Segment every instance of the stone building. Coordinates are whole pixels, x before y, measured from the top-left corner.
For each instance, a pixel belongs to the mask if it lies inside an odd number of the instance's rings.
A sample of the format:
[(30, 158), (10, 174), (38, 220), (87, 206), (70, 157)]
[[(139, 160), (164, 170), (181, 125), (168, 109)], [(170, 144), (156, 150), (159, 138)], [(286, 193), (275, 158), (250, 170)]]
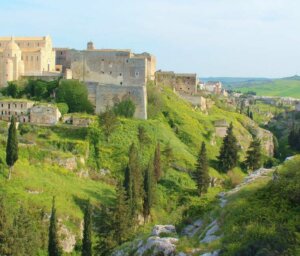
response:
[(46, 72), (55, 72), (55, 52), (52, 48), (52, 39), (48, 36), (43, 37), (0, 37), (0, 87), (6, 86), (9, 81), (17, 80), (23, 76), (43, 76)]
[(83, 81), (87, 85), (90, 101), (94, 104), (97, 114), (105, 110), (107, 105), (112, 106), (117, 103), (126, 98), (130, 98), (136, 106), (135, 118), (147, 119), (147, 105), (146, 82), (154, 80), (155, 76), (156, 62), (156, 57), (148, 53), (135, 54), (129, 50), (107, 49), (95, 49), (93, 42), (88, 42), (86, 50), (78, 50), (63, 48), (56, 48), (56, 65), (65, 73), (65, 77), (76, 79)]
[(24, 99), (3, 99), (1, 100), (0, 101), (0, 120), (6, 121), (10, 121), (11, 117), (14, 116), (16, 117), (16, 121), (22, 123), (29, 122), (30, 118), (29, 117), (30, 110), (34, 104), (34, 102)]
[(95, 49), (93, 42), (88, 42), (86, 50), (78, 50), (63, 48), (56, 48), (56, 65), (62, 68), (63, 73), (68, 69), (71, 69), (73, 78), (86, 82), (96, 82), (100, 84), (106, 84), (128, 86), (143, 86), (148, 82), (146, 81), (154, 80), (156, 65), (156, 57), (148, 53), (136, 54), (131, 52), (131, 50), (107, 49)]
[(155, 73), (155, 82), (157, 86), (165, 85), (170, 86), (175, 90), (179, 92), (189, 93), (192, 94), (197, 92), (197, 77), (195, 73), (175, 73), (172, 71), (162, 71), (160, 70)]
[(36, 104), (38, 105), (34, 105), (30, 110), (30, 123), (36, 124), (47, 125), (55, 125), (59, 120), (61, 116), (61, 114), (57, 107), (53, 105), (49, 104)]
[(218, 94), (222, 94), (222, 83), (220, 82), (216, 82), (210, 81), (206, 83), (205, 82), (204, 89), (205, 90), (211, 93)]

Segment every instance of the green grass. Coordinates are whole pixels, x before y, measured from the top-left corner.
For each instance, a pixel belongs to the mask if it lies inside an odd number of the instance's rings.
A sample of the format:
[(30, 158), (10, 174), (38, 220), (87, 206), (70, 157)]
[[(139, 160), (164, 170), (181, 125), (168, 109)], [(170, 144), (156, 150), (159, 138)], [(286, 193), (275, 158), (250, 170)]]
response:
[(243, 92), (253, 91), (257, 93), (257, 95), (266, 96), (276, 96), (300, 98), (300, 80), (278, 79), (277, 80), (273, 80), (270, 82), (254, 84), (253, 85), (241, 86), (234, 88), (235, 90)]

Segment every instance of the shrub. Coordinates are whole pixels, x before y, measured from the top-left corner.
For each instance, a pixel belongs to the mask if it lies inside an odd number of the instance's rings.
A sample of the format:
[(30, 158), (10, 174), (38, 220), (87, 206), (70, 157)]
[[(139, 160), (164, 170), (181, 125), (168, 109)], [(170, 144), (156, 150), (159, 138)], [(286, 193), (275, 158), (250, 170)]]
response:
[(128, 99), (127, 99), (125, 100), (124, 100), (114, 106), (114, 111), (117, 116), (123, 116), (127, 118), (132, 118), (135, 112), (136, 107), (132, 100)]
[(69, 108), (67, 104), (65, 103), (57, 103), (56, 105), (58, 108), (61, 114), (64, 115), (68, 113), (69, 112)]

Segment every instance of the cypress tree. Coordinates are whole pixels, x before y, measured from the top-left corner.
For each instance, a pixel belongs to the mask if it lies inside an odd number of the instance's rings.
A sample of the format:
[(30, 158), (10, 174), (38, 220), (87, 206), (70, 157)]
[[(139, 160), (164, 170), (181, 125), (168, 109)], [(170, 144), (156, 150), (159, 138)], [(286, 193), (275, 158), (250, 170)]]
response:
[(195, 175), (196, 183), (199, 195), (200, 196), (204, 193), (206, 193), (208, 189), (210, 181), (209, 172), (209, 166), (207, 158), (206, 147), (205, 143), (203, 141), (199, 152), (197, 161)]
[(124, 181), (123, 185), (126, 192), (126, 197), (129, 203), (129, 205), (132, 201), (132, 191), (133, 187), (132, 182), (133, 184), (133, 179), (132, 175), (131, 170), (128, 165), (127, 165), (125, 169), (124, 177)]
[(113, 210), (113, 227), (114, 229), (113, 236), (115, 240), (119, 245), (127, 240), (131, 234), (131, 230), (132, 226), (130, 215), (130, 210), (127, 203), (125, 191), (123, 185), (120, 183), (118, 183), (116, 191), (116, 202), (115, 206)]
[(144, 175), (144, 182), (143, 186), (144, 190), (143, 204), (143, 208), (144, 222), (146, 223), (151, 213), (151, 210), (153, 202), (153, 177), (153, 170), (152, 161), (150, 161)]
[(9, 167), (9, 173), (8, 178), (10, 181), (13, 168), (13, 167), (15, 163), (18, 159), (18, 143), (16, 125), (15, 118), (13, 115), (11, 118), (11, 121), (8, 132), (8, 136), (6, 148), (6, 162)]
[(84, 256), (92, 256), (92, 207), (89, 201), (88, 203), (85, 210), (84, 217), (84, 226), (82, 244), (82, 251), (81, 255)]
[(233, 168), (237, 166), (238, 162), (238, 149), (237, 140), (233, 133), (233, 125), (232, 122), (227, 130), (227, 135), (224, 137), (222, 146), (220, 150), (220, 154), (218, 158), (219, 164), (219, 168), (224, 172), (226, 172)]
[(156, 182), (158, 182), (160, 180), (161, 176), (161, 161), (160, 152), (161, 154), (160, 149), (160, 143), (157, 143), (156, 150), (155, 148), (154, 161), (154, 174)]
[(139, 163), (138, 151), (134, 143), (133, 142), (129, 150), (129, 163), (128, 165), (130, 172), (132, 183), (131, 188), (132, 186), (132, 198), (131, 202), (129, 202), (133, 220), (136, 220), (139, 209), (140, 211), (141, 205), (141, 197), (142, 191), (141, 187), (142, 183), (142, 175), (140, 170)]
[(138, 127), (138, 139), (141, 146), (144, 146), (142, 145), (147, 143), (149, 138), (148, 137), (144, 126), (140, 125)]
[(60, 256), (61, 254), (61, 250), (59, 246), (58, 236), (57, 231), (57, 221), (55, 203), (55, 197), (53, 197), (52, 205), (52, 209), (51, 213), (49, 231), (48, 250), (48, 255), (51, 256)]
[(247, 149), (245, 164), (246, 165), (248, 169), (253, 170), (259, 169), (261, 167), (262, 163), (261, 143), (259, 139), (257, 138), (255, 138), (251, 143), (248, 150)]

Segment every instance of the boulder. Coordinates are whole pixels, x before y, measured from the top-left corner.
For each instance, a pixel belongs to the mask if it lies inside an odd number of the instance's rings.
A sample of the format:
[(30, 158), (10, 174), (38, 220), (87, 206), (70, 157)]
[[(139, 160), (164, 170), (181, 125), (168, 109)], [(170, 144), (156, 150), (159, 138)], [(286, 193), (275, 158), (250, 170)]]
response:
[(157, 236), (152, 236), (147, 239), (147, 240), (145, 244), (141, 245), (138, 249), (136, 253), (137, 256), (149, 255), (150, 251), (152, 256), (175, 256), (176, 250), (176, 245), (175, 245), (178, 241), (178, 239), (169, 237), (161, 238)]
[(155, 225), (152, 231), (151, 235), (154, 236), (160, 236), (160, 234), (176, 234), (176, 228), (172, 225)]

